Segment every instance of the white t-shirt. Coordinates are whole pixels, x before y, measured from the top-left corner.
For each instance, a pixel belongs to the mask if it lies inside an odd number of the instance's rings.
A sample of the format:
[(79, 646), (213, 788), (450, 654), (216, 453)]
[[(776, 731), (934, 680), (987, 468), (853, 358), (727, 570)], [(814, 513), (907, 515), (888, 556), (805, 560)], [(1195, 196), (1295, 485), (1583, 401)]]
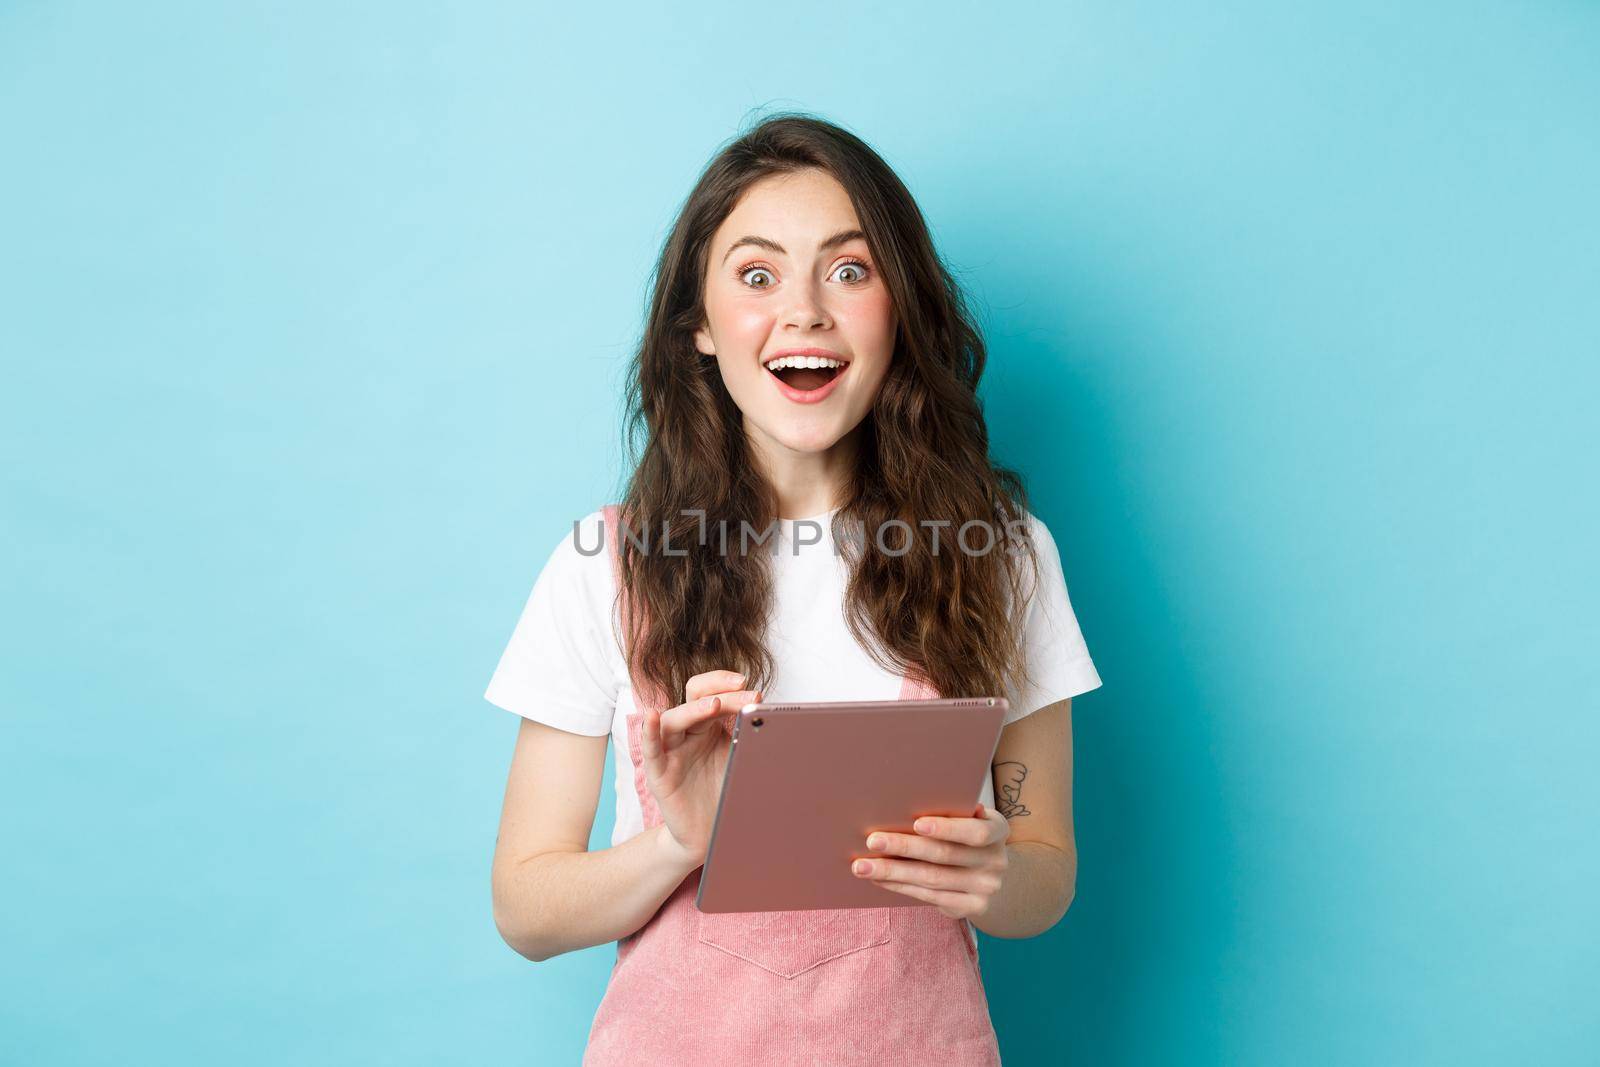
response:
[[(627, 738), (627, 716), (636, 709), (621, 641), (611, 543), (602, 539), (603, 518), (598, 509), (583, 518), (553, 549), (535, 583), (484, 695), (491, 704), (560, 729), (589, 736), (611, 735), (615, 762), (616, 814), (612, 845), (621, 843), (644, 829)], [(845, 622), (843, 604), (849, 565), (841, 551), (836, 552), (829, 525), (835, 509), (809, 519), (780, 519), (775, 537), (750, 551), (772, 551), (775, 606), (767, 638), (777, 675), (762, 693), (768, 702), (899, 699), (902, 679), (881, 669), (855, 641)], [(1055, 702), (1092, 690), (1101, 684), (1072, 610), (1054, 539), (1042, 521), (1025, 512), (1040, 561), (1042, 582), (1023, 582), (1029, 596), (1025, 627), (1028, 666), (1034, 683), (1024, 691), (1009, 690), (1007, 724)], [(987, 807), (994, 803), (992, 781), (986, 775), (979, 800)], [(895, 546), (900, 535), (892, 532), (884, 540)], [(729, 545), (738, 543), (730, 526)]]

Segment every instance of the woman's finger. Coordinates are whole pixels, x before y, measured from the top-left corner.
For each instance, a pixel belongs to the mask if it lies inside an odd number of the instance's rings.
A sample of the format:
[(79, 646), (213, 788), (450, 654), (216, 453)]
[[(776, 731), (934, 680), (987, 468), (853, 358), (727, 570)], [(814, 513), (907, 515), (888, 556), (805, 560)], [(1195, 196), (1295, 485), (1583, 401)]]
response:
[(760, 701), (764, 695), (758, 690), (739, 690), (716, 694), (719, 701), (719, 714), (710, 715), (685, 729), (685, 733), (692, 735), (700, 734), (715, 727), (724, 726), (731, 732), (732, 722), (746, 704)]
[(952, 916), (965, 913), (970, 908), (970, 895), (962, 892), (933, 889), (910, 883), (887, 881), (880, 881), (876, 884), (892, 891), (937, 905), (948, 915)]
[(863, 879), (914, 883), (928, 888), (963, 891), (978, 874), (973, 868), (954, 867), (915, 860), (891, 859), (878, 857), (870, 860), (861, 859), (852, 863), (852, 873)]
[[(955, 867), (912, 860), (889, 860), (877, 858), (870, 860), (859, 860), (852, 864), (852, 874), (863, 880), (906, 883), (949, 892), (982, 895), (997, 892), (1003, 880), (1000, 872), (966, 867)], [(857, 873), (862, 862), (869, 867), (865, 873)]]
[(664, 751), (671, 751), (687, 732), (688, 726), (704, 717), (716, 714), (720, 704), (719, 695), (711, 695), (684, 705), (680, 705), (661, 714), (660, 719)]
[(887, 856), (897, 856), (954, 866), (976, 866), (984, 854), (962, 844), (920, 836), (874, 830), (866, 839), (867, 848), (877, 854)]
[(993, 843), (993, 826), (988, 819), (972, 817), (950, 817), (922, 816), (915, 820), (914, 829), (919, 835), (976, 847), (982, 847)]
[(670, 751), (685, 734), (700, 732), (696, 727), (705, 722), (715, 718), (727, 709), (740, 707), (759, 698), (758, 691), (735, 690), (731, 692), (717, 693), (670, 709), (661, 716), (664, 749)]
[(660, 726), (660, 715), (654, 708), (645, 709), (641, 733), (642, 737), (642, 748), (646, 760), (652, 762), (659, 759), (662, 753)]
[(744, 675), (730, 670), (713, 670), (691, 677), (686, 684), (685, 693), (685, 703), (691, 703), (716, 693), (733, 691), (743, 686), (746, 680)]
[(989, 808), (982, 813), (982, 817), (990, 823), (991, 831), (990, 844), (1006, 842), (1010, 838), (1011, 830), (1010, 822), (1006, 816), (993, 808)]

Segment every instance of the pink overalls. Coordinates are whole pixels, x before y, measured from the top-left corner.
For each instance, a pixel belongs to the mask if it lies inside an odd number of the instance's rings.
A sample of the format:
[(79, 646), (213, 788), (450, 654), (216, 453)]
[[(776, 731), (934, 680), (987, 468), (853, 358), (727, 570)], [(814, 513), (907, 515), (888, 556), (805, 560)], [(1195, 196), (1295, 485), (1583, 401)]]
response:
[[(695, 869), (642, 928), (617, 942), (617, 955), (607, 989), (593, 1022), (583, 1062), (587, 1067), (675, 1067), (926, 1064), (948, 1067), (992, 1067), (1001, 1063), (978, 964), (976, 939), (969, 921), (949, 919), (932, 906), (703, 914), (693, 904), (700, 871)], [(642, 743), (643, 713), (654, 687), (638, 684), (633, 689), (638, 708), (626, 718), (635, 785), (647, 830), (663, 822), (645, 776)], [(930, 686), (908, 675), (903, 682), (902, 699), (937, 696)], [(602, 508), (614, 567), (616, 563), (617, 505)], [(670, 707), (658, 696), (658, 711)]]

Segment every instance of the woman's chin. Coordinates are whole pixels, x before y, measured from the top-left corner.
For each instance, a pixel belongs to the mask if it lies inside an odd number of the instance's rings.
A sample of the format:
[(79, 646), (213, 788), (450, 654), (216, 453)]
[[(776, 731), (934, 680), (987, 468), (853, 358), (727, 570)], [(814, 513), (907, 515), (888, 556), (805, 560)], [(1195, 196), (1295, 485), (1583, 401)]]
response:
[(840, 424), (836, 418), (797, 418), (790, 415), (784, 418), (757, 423), (758, 427), (766, 438), (774, 444), (790, 452), (822, 454), (832, 449), (847, 435), (850, 428)]

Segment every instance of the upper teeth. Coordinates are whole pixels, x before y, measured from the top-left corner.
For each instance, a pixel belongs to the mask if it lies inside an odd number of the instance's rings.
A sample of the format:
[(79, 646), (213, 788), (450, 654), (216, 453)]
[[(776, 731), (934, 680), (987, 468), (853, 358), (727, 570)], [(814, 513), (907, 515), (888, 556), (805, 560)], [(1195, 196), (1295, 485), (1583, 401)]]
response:
[(821, 356), (782, 356), (765, 363), (765, 367), (770, 370), (790, 368), (808, 368), (812, 369), (825, 368), (835, 368), (844, 366), (843, 361)]

